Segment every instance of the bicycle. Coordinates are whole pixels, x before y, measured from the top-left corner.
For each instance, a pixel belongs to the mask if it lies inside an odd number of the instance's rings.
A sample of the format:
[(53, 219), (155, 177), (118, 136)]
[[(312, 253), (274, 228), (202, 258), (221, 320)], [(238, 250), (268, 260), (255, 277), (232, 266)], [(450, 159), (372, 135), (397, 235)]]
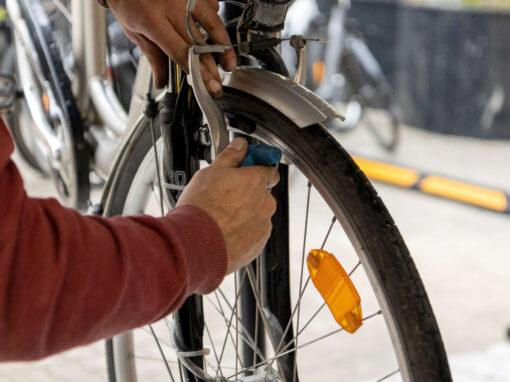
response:
[[(280, 148), (284, 156), (279, 166), (280, 182), (272, 191), (279, 204), (273, 219), (273, 232), (263, 254), (250, 266), (227, 278), (215, 293), (207, 296), (191, 296), (174, 315), (139, 330), (117, 336), (106, 343), (109, 381), (130, 382), (159, 377), (168, 380), (210, 381), (214, 380), (269, 381), (325, 380), (329, 377), (348, 380), (367, 379), (380, 381), (399, 377), (406, 381), (450, 381), (451, 377), (439, 330), (424, 288), (410, 255), (391, 217), (367, 179), (340, 144), (327, 131), (327, 125), (339, 115), (327, 103), (290, 78), (277, 49), (282, 40), (279, 35), (289, 3), (251, 0), (245, 5), (230, 0), (225, 2), (229, 17), (226, 21), (234, 45), (223, 46), (195, 43), (189, 50), (189, 75), (170, 60), (171, 74), (167, 90), (154, 96), (148, 63), (143, 58), (139, 63), (129, 115), (133, 123), (125, 135), (95, 213), (107, 216), (147, 213), (159, 216), (170, 210), (195, 172), (208, 164), (234, 135), (246, 136), (252, 143), (261, 142)], [(322, 248), (338, 255), (362, 295), (363, 323), (357, 335), (347, 335), (331, 318), (321, 297), (309, 287), (310, 278), (305, 276), (305, 255), (311, 248)], [(219, 52), (235, 48), (243, 65), (223, 78), (225, 97), (215, 102), (206, 91), (200, 75), (199, 56), (205, 52)], [(306, 70), (306, 39), (297, 36), (292, 42), (299, 59), (296, 81)], [(336, 352), (310, 350), (319, 344)], [(187, 21), (190, 26), (193, 4), (189, 1)], [(289, 173), (295, 173), (290, 185)]]
[[(306, 86), (331, 103), (343, 110), (346, 120), (341, 124), (333, 125), (334, 130), (344, 132), (352, 130), (362, 122), (380, 146), (387, 151), (393, 151), (397, 148), (400, 138), (401, 114), (393, 99), (393, 90), (386, 78), (377, 59), (367, 45), (356, 21), (348, 16), (351, 0), (315, 0), (316, 9), (308, 3), (296, 2), (288, 22), (288, 33), (302, 34), (306, 36), (321, 37), (327, 36), (327, 40), (310, 47), (308, 57), (309, 61)], [(370, 109), (382, 109), (386, 113), (380, 113), (366, 112)]]
[(9, 124), (18, 148), (24, 159), (35, 169), (45, 175), (50, 175), (55, 182), (61, 201), (67, 206), (83, 210), (88, 206), (91, 170), (105, 180), (128, 123), (127, 111), (131, 94), (126, 92), (123, 75), (136, 72), (136, 60), (134, 48), (125, 42), (126, 38), (113, 29), (115, 23), (107, 20), (106, 11), (92, 2), (75, 0), (8, 0), (6, 5), (13, 31), (15, 74), (20, 87), (17, 100)]

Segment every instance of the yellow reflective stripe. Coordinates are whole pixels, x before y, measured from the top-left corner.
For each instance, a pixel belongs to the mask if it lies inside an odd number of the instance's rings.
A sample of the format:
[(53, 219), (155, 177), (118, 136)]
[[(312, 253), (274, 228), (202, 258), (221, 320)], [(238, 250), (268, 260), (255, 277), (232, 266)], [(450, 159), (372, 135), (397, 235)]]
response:
[(427, 176), (420, 181), (419, 188), (424, 192), (474, 205), (502, 212), (506, 211), (508, 207), (507, 197), (503, 192), (482, 187), (467, 183), (438, 176)]
[(355, 157), (354, 159), (361, 169), (370, 179), (409, 188), (415, 185), (419, 180), (420, 176), (417, 171), (407, 168), (365, 159)]

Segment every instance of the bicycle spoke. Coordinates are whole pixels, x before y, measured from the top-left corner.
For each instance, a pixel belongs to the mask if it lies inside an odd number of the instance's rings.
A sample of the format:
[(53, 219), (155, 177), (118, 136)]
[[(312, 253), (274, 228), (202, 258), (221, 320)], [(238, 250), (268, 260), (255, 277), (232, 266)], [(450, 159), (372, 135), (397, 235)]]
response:
[[(156, 202), (160, 203), (161, 199), (163, 200), (163, 207), (165, 206), (168, 212), (171, 208), (168, 203), (166, 199), (163, 197), (164, 198), (160, 198), (160, 197), (156, 191), (152, 182), (150, 186), (151, 187), (151, 191), (156, 201)], [(164, 216), (166, 213), (164, 212), (164, 208), (163, 208), (163, 215), (160, 216)], [(161, 214), (161, 211), (160, 212)]]
[[(159, 337), (157, 337), (158, 341), (166, 346), (170, 348), (173, 348), (173, 346), (165, 340)], [(142, 327), (142, 330), (146, 332), (148, 334), (152, 336), (153, 334), (152, 332), (145, 327)]]
[[(232, 311), (227, 325), (227, 334), (224, 339), (220, 356), (219, 360), (221, 363), (224, 353), (226, 344), (228, 337), (228, 333), (230, 333), (230, 329), (232, 322), (232, 320), (235, 313), (237, 318), (237, 303), (241, 293), (240, 289), (236, 294), (233, 308), (231, 307)], [(244, 274), (246, 274), (246, 269), (248, 268), (245, 268), (245, 272)], [(243, 281), (244, 279), (244, 275), (243, 276)]]
[(171, 371), (167, 360), (160, 343), (159, 340), (154, 331), (152, 325), (149, 325), (150, 330), (156, 343), (161, 356), (162, 356), (163, 360), (164, 360), (165, 366), (172, 381), (173, 382), (175, 382), (175, 380)]
[[(362, 319), (362, 321), (366, 321), (383, 313), (382, 312), (380, 309), (379, 311), (366, 317)], [(291, 341), (281, 350), (284, 351), (292, 344), (292, 341)], [(334, 331), (336, 333), (340, 331), (343, 331), (343, 329), (338, 329)], [(332, 334), (333, 334), (333, 332), (329, 333)]]
[[(217, 363), (216, 370), (216, 377), (218, 374), (218, 370), (220, 374), (222, 379), (224, 379), (224, 377), (221, 369), (221, 365), (219, 361), (218, 355), (216, 351), (216, 346), (215, 348), (214, 342), (210, 333), (207, 323), (205, 321), (205, 329), (212, 347), (213, 353), (215, 357)], [(212, 366), (211, 367), (214, 369)], [(236, 370), (237, 372), (237, 367)]]
[[(219, 300), (217, 293), (217, 291), (214, 291), (214, 294), (218, 303), (219, 307), (215, 304), (209, 296), (206, 296), (208, 300), (218, 313), (223, 317), (225, 324), (229, 323), (228, 322), (228, 320), (226, 316), (220, 301)], [(230, 331), (228, 331), (227, 334), (228, 334), (230, 338), (232, 343), (235, 344), (235, 341)]]
[[(240, 374), (273, 361), (283, 356), (296, 351), (296, 350), (301, 349), (329, 337), (333, 335), (344, 331), (343, 327), (333, 331), (319, 337), (315, 339), (288, 350), (280, 352), (280, 353), (270, 358), (263, 362), (259, 362), (259, 363), (246, 368), (237, 372)], [(381, 314), (383, 312), (380, 310), (376, 312), (363, 318), (363, 321), (366, 321)], [(236, 375), (232, 375), (226, 378), (231, 380)]]
[(361, 261), (358, 261), (358, 262), (355, 266), (350, 272), (348, 275), (350, 276), (348, 277), (352, 276), (353, 273), (358, 269), (361, 264)]
[[(309, 283), (311, 281), (310, 276), (308, 276), (304, 285), (298, 297), (298, 299), (295, 305), (294, 311), (292, 314), (288, 324), (287, 327), (286, 331), (288, 331), (290, 327), (290, 324), (297, 307), (299, 306)], [(331, 232), (334, 225), (336, 221), (336, 217), (334, 216), (329, 226), (325, 237), (321, 246), (322, 250), (326, 244)], [(299, 327), (295, 330), (299, 333)], [(281, 346), (282, 344), (278, 345)]]
[[(314, 313), (303, 327), (298, 332), (296, 336), (296, 337), (302, 334), (303, 332), (326, 305), (325, 301)], [(358, 262), (354, 268), (350, 271), (349, 276), (351, 276), (361, 264), (361, 261), (358, 261)], [(286, 346), (285, 348), (288, 347), (288, 344), (292, 343), (294, 340), (293, 338)]]
[(269, 337), (272, 343), (272, 336), (269, 330), (269, 326), (270, 327), (265, 314), (260, 300), (260, 296), (257, 290), (256, 289), (253, 278), (254, 278), (253, 271), (251, 268), (247, 267), (248, 280), (249, 280), (255, 299), (256, 304), (257, 308), (258, 309), (262, 319), (266, 333)]
[[(255, 283), (256, 288), (260, 289), (260, 257), (256, 257), (256, 267), (257, 271), (256, 278), (256, 285)], [(255, 329), (254, 338), (256, 342), (256, 345), (258, 348), (258, 344), (257, 344), (259, 336), (259, 320), (256, 314), (255, 323)], [(257, 355), (254, 351), (253, 358), (253, 362), (252, 362), (254, 365), (257, 361)]]
[[(251, 286), (256, 303), (257, 309), (258, 309), (262, 319), (266, 333), (270, 339), (270, 343), (275, 343), (271, 333), (269, 329), (270, 327), (265, 314), (260, 300), (260, 296), (258, 292), (255, 287), (253, 277), (254, 279), (253, 270), (249, 266), (246, 267), (249, 281)], [(277, 370), (278, 373), (281, 379), (284, 380), (284, 379), (279, 370)]]
[[(307, 238), (308, 225), (309, 213), (310, 202), (311, 188), (311, 183), (312, 182), (308, 181), (307, 199), (305, 217), (304, 232), (301, 261), (299, 290), (301, 295), (303, 283), (304, 265), (305, 261), (305, 257)], [(299, 332), (299, 326), (301, 306), (298, 300), (298, 305), (296, 323), (296, 331)], [(293, 381), (297, 380), (296, 379), (297, 369), (297, 355), (296, 353), (293, 368)], [(296, 348), (297, 346), (297, 337), (296, 339)]]
[[(308, 276), (303, 288), (300, 292), (299, 297), (298, 295), (298, 300), (294, 307), (283, 334), (281, 339), (276, 349), (275, 353), (278, 353), (281, 349), (286, 336), (291, 326), (292, 320), (294, 316), (306, 289), (310, 281), (310, 277)], [(334, 215), (333, 217), (322, 244), (321, 249), (325, 246), (329, 237), (333, 227), (337, 219)], [(288, 343), (285, 347), (286, 348), (288, 347)], [(298, 329), (295, 330), (299, 333)], [(307, 325), (310, 323), (308, 321)], [(288, 342), (291, 343), (293, 342)]]
[(337, 219), (336, 216), (333, 216), (332, 220), (329, 227), (320, 249), (323, 250), (326, 244), (331, 232), (334, 225)]
[[(240, 325), (242, 330), (241, 335), (241, 339), (249, 346), (250, 346), (253, 351), (258, 352), (258, 354), (262, 359), (263, 357), (262, 352), (258, 348), (255, 343), (255, 341), (251, 336), (248, 331), (242, 323)], [(218, 291), (229, 307), (231, 310), (232, 308), (228, 300), (221, 289), (222, 288), (217, 288)], [(237, 320), (239, 318), (237, 313), (236, 312), (236, 316)], [(241, 285), (244, 280), (244, 276), (241, 282), (241, 283)], [(228, 321), (224, 315), (225, 321), (226, 322)], [(245, 277), (246, 273), (246, 271), (244, 275)]]
[(66, 19), (69, 23), (72, 23), (72, 17), (71, 13), (63, 3), (59, 0), (51, 0), (55, 6)]
[[(256, 351), (253, 339), (248, 335), (248, 337), (244, 336), (247, 335), (247, 331), (244, 326), (245, 325), (240, 324), (242, 332), (240, 333), (241, 337), (242, 340), (255, 351)], [(208, 299), (211, 304), (215, 309), (223, 318), (226, 325), (228, 322), (228, 320), (222, 308), (221, 309), (216, 306), (209, 296), (207, 296)], [(231, 333), (230, 332), (230, 337), (233, 344), (235, 343)], [(217, 294), (215, 290), (215, 295), (217, 299), (219, 304), (221, 305), (217, 296)], [(236, 313), (236, 317), (238, 320), (238, 316)], [(242, 360), (240, 360), (241, 362), (241, 366), (242, 364)]]
[(382, 378), (377, 380), (376, 382), (380, 382), (383, 381), (396, 374), (401, 371), (399, 370), (401, 369), (398, 369), (386, 375)]
[[(312, 321), (320, 312), (326, 305), (325, 301), (324, 303), (321, 304), (321, 305), (315, 312), (303, 327), (297, 334), (296, 337), (300, 335)], [(292, 343), (294, 339), (290, 341), (288, 342), (291, 343)]]
[[(236, 329), (235, 348), (236, 354), (235, 371), (237, 374), (238, 370), (238, 362), (240, 358), (238, 354), (239, 332), (239, 319), (237, 313), (236, 316)], [(235, 295), (239, 294), (238, 293), (238, 286), (237, 277), (234, 276), (234, 287)], [(238, 305), (237, 301), (235, 308), (237, 312), (237, 303)], [(238, 377), (236, 375), (236, 382), (237, 382)]]
[[(222, 345), (220, 357), (219, 362), (221, 362), (224, 354), (227, 341), (228, 337), (228, 334), (225, 337), (225, 338)], [(233, 317), (235, 313), (235, 310), (233, 310), (228, 321), (227, 326), (227, 333), (231, 332), (230, 331), (230, 329), (232, 322)]]

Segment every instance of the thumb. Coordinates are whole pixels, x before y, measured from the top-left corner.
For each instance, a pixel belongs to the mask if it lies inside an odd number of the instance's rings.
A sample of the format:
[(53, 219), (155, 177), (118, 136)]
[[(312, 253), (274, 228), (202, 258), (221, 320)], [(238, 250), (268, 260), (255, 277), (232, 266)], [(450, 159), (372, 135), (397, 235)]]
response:
[(168, 68), (168, 58), (162, 50), (155, 44), (144, 36), (131, 31), (127, 29), (124, 29), (125, 33), (129, 39), (137, 45), (142, 51), (150, 64), (154, 77), (156, 88), (161, 89), (167, 84)]
[(239, 167), (245, 158), (247, 154), (248, 144), (245, 138), (235, 138), (216, 158), (213, 162), (211, 166), (222, 167)]

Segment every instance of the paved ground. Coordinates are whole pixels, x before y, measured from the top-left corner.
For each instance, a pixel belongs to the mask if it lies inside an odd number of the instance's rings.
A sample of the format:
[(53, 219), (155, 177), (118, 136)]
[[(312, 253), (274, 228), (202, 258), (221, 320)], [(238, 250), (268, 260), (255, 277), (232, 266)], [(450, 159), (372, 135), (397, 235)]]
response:
[[(510, 289), (510, 217), (383, 185), (376, 185), (407, 241), (424, 281), (441, 328), (456, 380), (465, 382), (482, 381), (510, 381), (510, 346), (505, 337), (506, 328), (510, 325), (510, 305), (507, 300)], [(510, 143), (491, 142), (439, 136), (413, 129), (406, 129), (398, 153), (388, 155), (377, 148), (363, 130), (338, 137), (351, 152), (393, 161), (425, 170), (482, 182), (510, 190), (510, 174), (508, 168), (510, 161)], [(23, 381), (104, 381), (105, 377), (102, 343), (68, 352), (37, 363), (4, 364), (0, 366), (0, 382)], [(46, 180), (40, 178), (20, 163), (28, 191), (33, 195), (48, 196), (53, 194), (53, 190)]]

